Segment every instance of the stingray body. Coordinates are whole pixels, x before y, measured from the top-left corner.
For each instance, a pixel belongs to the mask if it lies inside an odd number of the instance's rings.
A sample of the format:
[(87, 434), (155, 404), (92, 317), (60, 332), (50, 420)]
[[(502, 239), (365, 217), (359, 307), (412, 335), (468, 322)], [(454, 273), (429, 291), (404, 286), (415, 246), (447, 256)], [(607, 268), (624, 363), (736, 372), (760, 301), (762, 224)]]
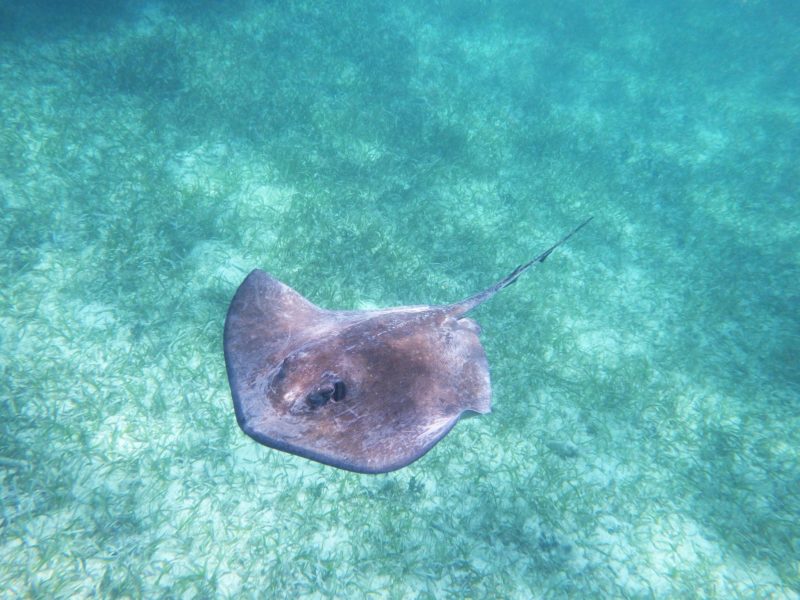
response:
[(237, 421), (244, 432), (262, 444), (339, 468), (365, 473), (380, 473), (402, 468), (420, 457), (449, 432), (464, 412), (488, 413), (492, 404), (488, 364), (478, 336), (480, 328), (466, 313), (515, 281), (528, 268), (545, 260), (550, 253), (590, 221), (591, 217), (540, 255), (484, 291), (454, 304), (435, 306), (412, 306), (362, 311), (332, 311), (319, 308), (285, 284), (259, 269), (252, 271), (238, 289), (230, 305), (225, 323), (224, 347), (227, 370)]

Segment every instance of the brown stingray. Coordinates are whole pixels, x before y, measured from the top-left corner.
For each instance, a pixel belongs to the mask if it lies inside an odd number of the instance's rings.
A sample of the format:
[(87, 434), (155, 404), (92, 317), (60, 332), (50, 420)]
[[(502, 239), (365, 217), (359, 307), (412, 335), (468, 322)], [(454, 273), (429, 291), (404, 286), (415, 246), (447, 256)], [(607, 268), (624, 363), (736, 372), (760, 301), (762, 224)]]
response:
[(402, 468), (422, 456), (449, 432), (464, 412), (489, 413), (491, 396), (488, 362), (478, 337), (481, 328), (465, 314), (517, 279), (521, 273), (544, 259), (592, 219), (588, 219), (543, 253), (482, 292), (454, 304), (435, 306), (413, 306), (361, 311), (329, 311), (316, 306), (289, 287), (261, 270), (253, 270), (239, 287), (229, 307), (224, 330), (225, 360), (238, 424), (244, 432), (262, 444), (343, 469), (365, 473), (380, 473)]

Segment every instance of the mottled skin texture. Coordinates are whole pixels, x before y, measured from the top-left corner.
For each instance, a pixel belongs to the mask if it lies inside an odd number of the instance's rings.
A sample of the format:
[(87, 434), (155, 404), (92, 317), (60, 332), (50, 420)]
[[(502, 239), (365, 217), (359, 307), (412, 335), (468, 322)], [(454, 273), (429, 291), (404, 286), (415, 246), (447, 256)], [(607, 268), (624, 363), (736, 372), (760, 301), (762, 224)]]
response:
[[(359, 312), (322, 310), (267, 273), (256, 269), (246, 278), (232, 301), (225, 327), (225, 353), (237, 417), (241, 429), (261, 443), (331, 465), (360, 472), (384, 472), (399, 468), (421, 456), (450, 430), (465, 410), (483, 413), (490, 411), (490, 387), (487, 361), (477, 335), (478, 327), (471, 319), (454, 317), (448, 307), (417, 307)], [(307, 400), (314, 392), (332, 385), (334, 381), (344, 382), (345, 398), (318, 406)]]
[(464, 412), (488, 413), (492, 403), (487, 359), (478, 337), (479, 326), (464, 314), (516, 280), (529, 267), (544, 260), (557, 247), (587, 223), (588, 219), (555, 245), (496, 284), (459, 303), (442, 306), (417, 306), (368, 311), (328, 311), (315, 306), (288, 286), (259, 269), (252, 271), (237, 290), (227, 314), (224, 336), (225, 357), (237, 420), (244, 432), (262, 444), (340, 468), (363, 473), (382, 473), (400, 468), (419, 458), (447, 434)]

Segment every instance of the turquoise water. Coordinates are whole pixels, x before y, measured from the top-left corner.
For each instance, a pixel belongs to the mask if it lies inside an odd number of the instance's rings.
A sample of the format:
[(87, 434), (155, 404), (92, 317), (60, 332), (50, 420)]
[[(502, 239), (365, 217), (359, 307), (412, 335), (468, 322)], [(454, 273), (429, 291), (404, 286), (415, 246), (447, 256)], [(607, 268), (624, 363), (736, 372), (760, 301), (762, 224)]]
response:
[[(800, 325), (800, 72), (800, 11), (796, 2), (407, 2), (53, 3), (0, 3), (0, 413), (0, 597), (213, 597), (534, 598), (639, 597), (796, 598), (800, 595)], [(262, 267), (325, 308), (351, 309), (456, 301), (485, 287), (541, 251), (589, 214), (595, 220), (542, 265), (475, 311), (493, 375), (493, 413), (462, 421), (433, 451), (403, 470), (373, 477), (340, 471), (260, 446), (239, 431), (232, 410), (221, 345), (223, 319), (232, 294), (250, 268)]]

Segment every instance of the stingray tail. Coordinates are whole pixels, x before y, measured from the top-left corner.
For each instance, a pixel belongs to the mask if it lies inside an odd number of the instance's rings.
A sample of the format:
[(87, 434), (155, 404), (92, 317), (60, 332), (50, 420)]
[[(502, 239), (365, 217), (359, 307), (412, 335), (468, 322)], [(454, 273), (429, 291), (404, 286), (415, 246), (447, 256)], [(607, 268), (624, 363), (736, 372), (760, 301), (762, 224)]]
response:
[(520, 275), (530, 268), (545, 261), (555, 249), (562, 245), (581, 229), (591, 221), (594, 217), (589, 217), (545, 251), (530, 261), (519, 266), (503, 279), (486, 289), (464, 300), (453, 305), (455, 314), (460, 315), (466, 313), (489, 299), (502, 289), (516, 282)]

